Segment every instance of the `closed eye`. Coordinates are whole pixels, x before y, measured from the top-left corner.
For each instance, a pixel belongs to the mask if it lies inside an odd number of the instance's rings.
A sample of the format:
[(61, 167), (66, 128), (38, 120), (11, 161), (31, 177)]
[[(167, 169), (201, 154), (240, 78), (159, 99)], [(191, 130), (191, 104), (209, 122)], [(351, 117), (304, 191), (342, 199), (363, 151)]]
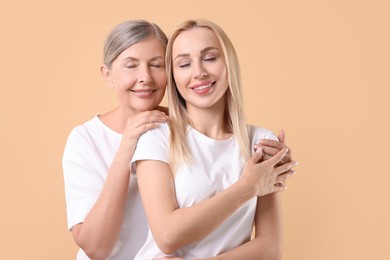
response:
[(203, 60), (205, 61), (214, 61), (217, 59), (214, 57), (212, 58), (207, 58)]

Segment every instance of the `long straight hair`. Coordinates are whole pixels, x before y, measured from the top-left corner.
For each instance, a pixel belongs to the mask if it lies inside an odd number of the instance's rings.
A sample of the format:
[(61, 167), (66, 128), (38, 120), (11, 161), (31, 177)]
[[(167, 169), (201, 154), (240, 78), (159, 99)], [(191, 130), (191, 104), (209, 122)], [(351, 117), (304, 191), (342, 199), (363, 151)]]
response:
[(173, 74), (172, 46), (175, 40), (180, 33), (187, 30), (198, 27), (209, 29), (214, 32), (218, 39), (224, 54), (225, 61), (228, 71), (228, 82), (229, 86), (225, 94), (226, 102), (225, 113), (225, 119), (226, 127), (232, 131), (239, 145), (241, 153), (245, 159), (249, 159), (251, 155), (249, 137), (249, 130), (245, 118), (244, 107), (241, 86), (241, 78), (238, 58), (232, 43), (224, 31), (218, 26), (210, 21), (202, 19), (186, 21), (174, 30), (168, 42), (166, 56), (167, 84), (167, 88), (170, 116), (170, 164), (174, 174), (176, 168), (179, 164), (184, 162), (189, 163), (191, 160), (191, 155), (189, 149), (187, 137), (188, 125), (191, 124), (186, 108), (185, 101), (178, 91)]

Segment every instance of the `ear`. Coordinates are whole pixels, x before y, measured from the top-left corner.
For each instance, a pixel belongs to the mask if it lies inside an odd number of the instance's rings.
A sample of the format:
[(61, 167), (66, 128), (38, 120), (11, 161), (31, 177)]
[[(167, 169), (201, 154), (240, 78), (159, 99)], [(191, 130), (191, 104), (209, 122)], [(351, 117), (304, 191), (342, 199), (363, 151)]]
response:
[(104, 64), (103, 64), (100, 69), (101, 73), (106, 81), (110, 87), (111, 89), (112, 87), (113, 90), (114, 86), (112, 78), (111, 70)]

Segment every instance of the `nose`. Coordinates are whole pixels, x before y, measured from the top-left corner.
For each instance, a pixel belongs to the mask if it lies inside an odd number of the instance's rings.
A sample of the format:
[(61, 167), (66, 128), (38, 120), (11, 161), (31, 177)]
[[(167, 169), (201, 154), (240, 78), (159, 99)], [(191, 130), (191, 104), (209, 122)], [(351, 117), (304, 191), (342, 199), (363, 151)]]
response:
[(153, 79), (148, 66), (140, 66), (140, 68), (138, 78), (138, 83), (141, 84), (145, 85), (150, 84), (153, 80)]
[(202, 79), (207, 77), (208, 75), (207, 71), (205, 69), (202, 65), (201, 62), (196, 62), (198, 63), (194, 64), (194, 74), (193, 74), (195, 79)]

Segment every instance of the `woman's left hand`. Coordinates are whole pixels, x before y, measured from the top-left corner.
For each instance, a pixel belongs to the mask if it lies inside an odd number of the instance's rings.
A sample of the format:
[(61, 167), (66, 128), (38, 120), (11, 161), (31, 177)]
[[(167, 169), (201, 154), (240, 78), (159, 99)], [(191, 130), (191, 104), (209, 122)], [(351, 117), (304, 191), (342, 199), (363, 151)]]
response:
[(258, 143), (254, 145), (254, 149), (257, 150), (258, 148), (262, 148), (263, 152), (263, 160), (266, 160), (270, 158), (276, 154), (281, 150), (284, 148), (288, 148), (288, 152), (286, 155), (279, 164), (284, 164), (292, 161), (291, 149), (287, 146), (285, 144), (285, 134), (284, 130), (281, 130), (278, 135), (278, 137), (279, 141), (272, 140), (268, 139), (261, 139)]

